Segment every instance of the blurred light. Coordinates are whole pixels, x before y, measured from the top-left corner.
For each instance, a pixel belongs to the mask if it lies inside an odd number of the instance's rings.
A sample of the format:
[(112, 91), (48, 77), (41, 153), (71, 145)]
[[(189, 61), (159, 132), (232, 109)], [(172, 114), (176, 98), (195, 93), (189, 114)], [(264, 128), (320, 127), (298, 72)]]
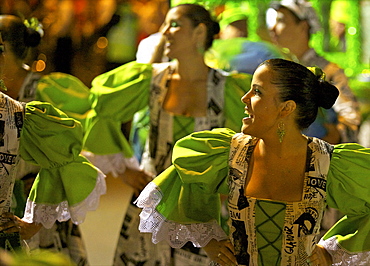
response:
[(41, 53), (38, 55), (38, 59), (41, 60), (45, 61), (46, 63), (47, 59), (47, 58), (45, 54)]
[(44, 69), (45, 71), (46, 65), (45, 61), (41, 60), (37, 60), (35, 63), (35, 68), (36, 72), (42, 72)]
[(98, 48), (103, 49), (105, 49), (108, 45), (108, 39), (105, 37), (101, 37), (97, 40), (97, 44), (96, 42)]
[(346, 68), (345, 71), (346, 76), (350, 77), (353, 76), (354, 72), (355, 71), (351, 68)]
[(348, 29), (348, 33), (351, 35), (355, 35), (357, 33), (357, 29), (354, 27), (349, 27)]
[(366, 75), (370, 75), (370, 69), (364, 69), (362, 72), (362, 74)]
[(271, 30), (275, 25), (276, 24), (277, 12), (275, 9), (271, 8), (269, 8), (266, 12), (266, 24), (268, 29)]

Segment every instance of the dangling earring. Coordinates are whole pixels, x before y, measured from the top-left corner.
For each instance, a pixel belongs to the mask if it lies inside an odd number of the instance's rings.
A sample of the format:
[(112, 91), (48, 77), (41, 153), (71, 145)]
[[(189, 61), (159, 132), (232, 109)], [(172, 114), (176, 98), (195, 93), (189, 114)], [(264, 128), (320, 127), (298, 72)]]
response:
[(198, 42), (197, 44), (197, 48), (198, 54), (199, 52), (202, 56), (205, 52), (205, 50), (203, 44), (200, 42)]
[(3, 80), (1, 78), (0, 81), (0, 89), (6, 91), (7, 91), (7, 88)]
[(285, 123), (284, 125), (283, 121), (280, 121), (278, 124), (277, 134), (279, 138), (279, 141), (281, 144), (286, 133), (285, 130)]

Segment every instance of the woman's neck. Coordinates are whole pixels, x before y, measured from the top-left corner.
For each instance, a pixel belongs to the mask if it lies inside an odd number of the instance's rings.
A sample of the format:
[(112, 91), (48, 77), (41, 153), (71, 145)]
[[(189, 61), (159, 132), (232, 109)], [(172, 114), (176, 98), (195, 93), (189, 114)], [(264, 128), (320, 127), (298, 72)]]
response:
[(8, 90), (4, 93), (15, 99), (17, 99), (20, 90), (29, 72), (29, 71), (24, 68), (23, 65), (15, 64), (13, 65), (9, 64), (4, 70), (3, 76), (3, 80)]
[(307, 144), (307, 138), (298, 131), (296, 132), (288, 132), (283, 138), (282, 142), (280, 144), (279, 138), (274, 136), (270, 138), (265, 138), (260, 140), (258, 145), (260, 149), (264, 151), (265, 153), (269, 153), (274, 154), (280, 158), (288, 158), (292, 155), (298, 154), (304, 152), (305, 152)]
[(202, 56), (192, 56), (194, 57), (189, 57), (185, 59), (178, 59), (176, 68), (175, 73), (177, 73), (181, 78), (189, 81), (202, 79), (206, 79), (208, 73), (209, 67), (206, 65)]

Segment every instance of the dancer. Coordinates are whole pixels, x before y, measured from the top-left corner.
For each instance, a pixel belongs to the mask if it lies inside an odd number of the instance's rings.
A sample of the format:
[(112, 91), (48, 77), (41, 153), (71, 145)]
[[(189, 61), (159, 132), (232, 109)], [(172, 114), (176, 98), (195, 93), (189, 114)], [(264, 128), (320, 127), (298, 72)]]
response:
[[(271, 59), (262, 63), (254, 74), (250, 91), (242, 97), (247, 116), (243, 120), (242, 132), (237, 134), (232, 130), (224, 128), (194, 133), (178, 141), (173, 152), (173, 164), (146, 187), (137, 200), (137, 205), (142, 208), (140, 231), (152, 233), (153, 242), (167, 241), (172, 246), (178, 248), (191, 240), (195, 246), (204, 247), (210, 259), (222, 265), (309, 265), (358, 265), (370, 263), (369, 214), (367, 206), (370, 201), (368, 190), (370, 186), (368, 177), (369, 169), (370, 150), (356, 144), (331, 145), (319, 139), (303, 135), (301, 131), (312, 123), (316, 118), (318, 107), (331, 108), (339, 94), (337, 88), (324, 80), (324, 73), (318, 68), (308, 69), (302, 65), (282, 59)], [(327, 233), (319, 243), (320, 223), (327, 203), (347, 215)], [(219, 225), (219, 194), (228, 194), (230, 235), (226, 235)]]
[[(208, 67), (204, 61), (204, 52), (211, 47), (214, 37), (219, 31), (219, 25), (211, 18), (210, 14), (204, 7), (194, 4), (184, 4), (170, 8), (162, 29), (164, 41), (160, 43), (165, 47), (165, 56), (174, 60), (166, 63), (150, 64), (129, 63), (97, 77), (93, 80), (91, 90), (95, 97), (93, 116), (88, 119), (85, 141), (85, 148), (96, 155), (96, 159), (92, 158), (98, 167), (104, 167), (105, 173), (110, 172), (127, 179), (131, 175), (131, 183), (137, 193), (156, 175), (160, 173), (171, 164), (171, 152), (174, 142), (192, 132), (225, 126), (236, 130), (240, 128), (243, 115), (240, 98), (247, 90), (252, 76), (245, 74), (231, 74)], [(138, 231), (138, 215), (141, 210), (130, 204), (124, 221), (115, 259), (118, 266), (129, 262), (136, 265), (171, 265), (170, 247), (166, 244), (162, 247), (153, 245), (148, 237)], [(136, 112), (141, 110), (149, 105), (150, 121), (150, 128), (141, 164), (144, 170), (133, 169), (133, 163), (119, 163), (133, 157), (130, 146), (121, 132), (121, 125), (131, 120)], [(184, 250), (175, 250), (174, 259), (183, 261), (189, 258), (198, 258), (183, 262), (189, 265), (203, 265), (208, 259), (202, 250)]]

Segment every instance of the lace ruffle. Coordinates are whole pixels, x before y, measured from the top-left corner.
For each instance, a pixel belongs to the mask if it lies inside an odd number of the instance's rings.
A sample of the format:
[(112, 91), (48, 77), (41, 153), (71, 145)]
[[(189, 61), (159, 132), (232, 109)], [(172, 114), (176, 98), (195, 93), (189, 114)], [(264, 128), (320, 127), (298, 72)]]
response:
[(368, 251), (356, 253), (349, 252), (342, 248), (341, 247), (336, 240), (335, 236), (332, 237), (326, 240), (320, 240), (319, 245), (322, 245), (329, 252), (332, 257), (334, 266), (350, 266), (354, 265), (358, 266), (363, 265), (361, 266), (369, 265), (370, 263), (370, 251)]
[(44, 227), (48, 229), (52, 227), (55, 221), (65, 221), (71, 219), (73, 223), (77, 224), (81, 224), (85, 219), (87, 211), (92, 211), (97, 209), (99, 204), (100, 196), (106, 193), (106, 189), (105, 176), (102, 172), (98, 171), (98, 174), (95, 188), (94, 189), (85, 200), (74, 206), (69, 206), (67, 201), (64, 201), (58, 204), (50, 204), (36, 203), (28, 199), (23, 220), (30, 223), (32, 222), (41, 223)]
[(102, 155), (97, 155), (93, 153), (87, 151), (83, 151), (82, 154), (94, 165), (98, 168), (105, 174), (112, 174), (113, 177), (117, 177), (125, 172), (126, 167), (133, 169), (140, 169), (139, 163), (135, 156), (127, 158), (121, 153)]
[(140, 215), (140, 220), (139, 229), (141, 232), (152, 233), (152, 242), (156, 244), (157, 243), (164, 240), (173, 248), (180, 248), (185, 245), (189, 241), (191, 241), (195, 247), (205, 247), (211, 239), (222, 240), (227, 239), (227, 235), (216, 221), (212, 221), (207, 223), (181, 224), (168, 220), (156, 210), (156, 208), (162, 198), (162, 194), (159, 188), (152, 182), (150, 182), (141, 193), (135, 202), (138, 207), (143, 209)]

